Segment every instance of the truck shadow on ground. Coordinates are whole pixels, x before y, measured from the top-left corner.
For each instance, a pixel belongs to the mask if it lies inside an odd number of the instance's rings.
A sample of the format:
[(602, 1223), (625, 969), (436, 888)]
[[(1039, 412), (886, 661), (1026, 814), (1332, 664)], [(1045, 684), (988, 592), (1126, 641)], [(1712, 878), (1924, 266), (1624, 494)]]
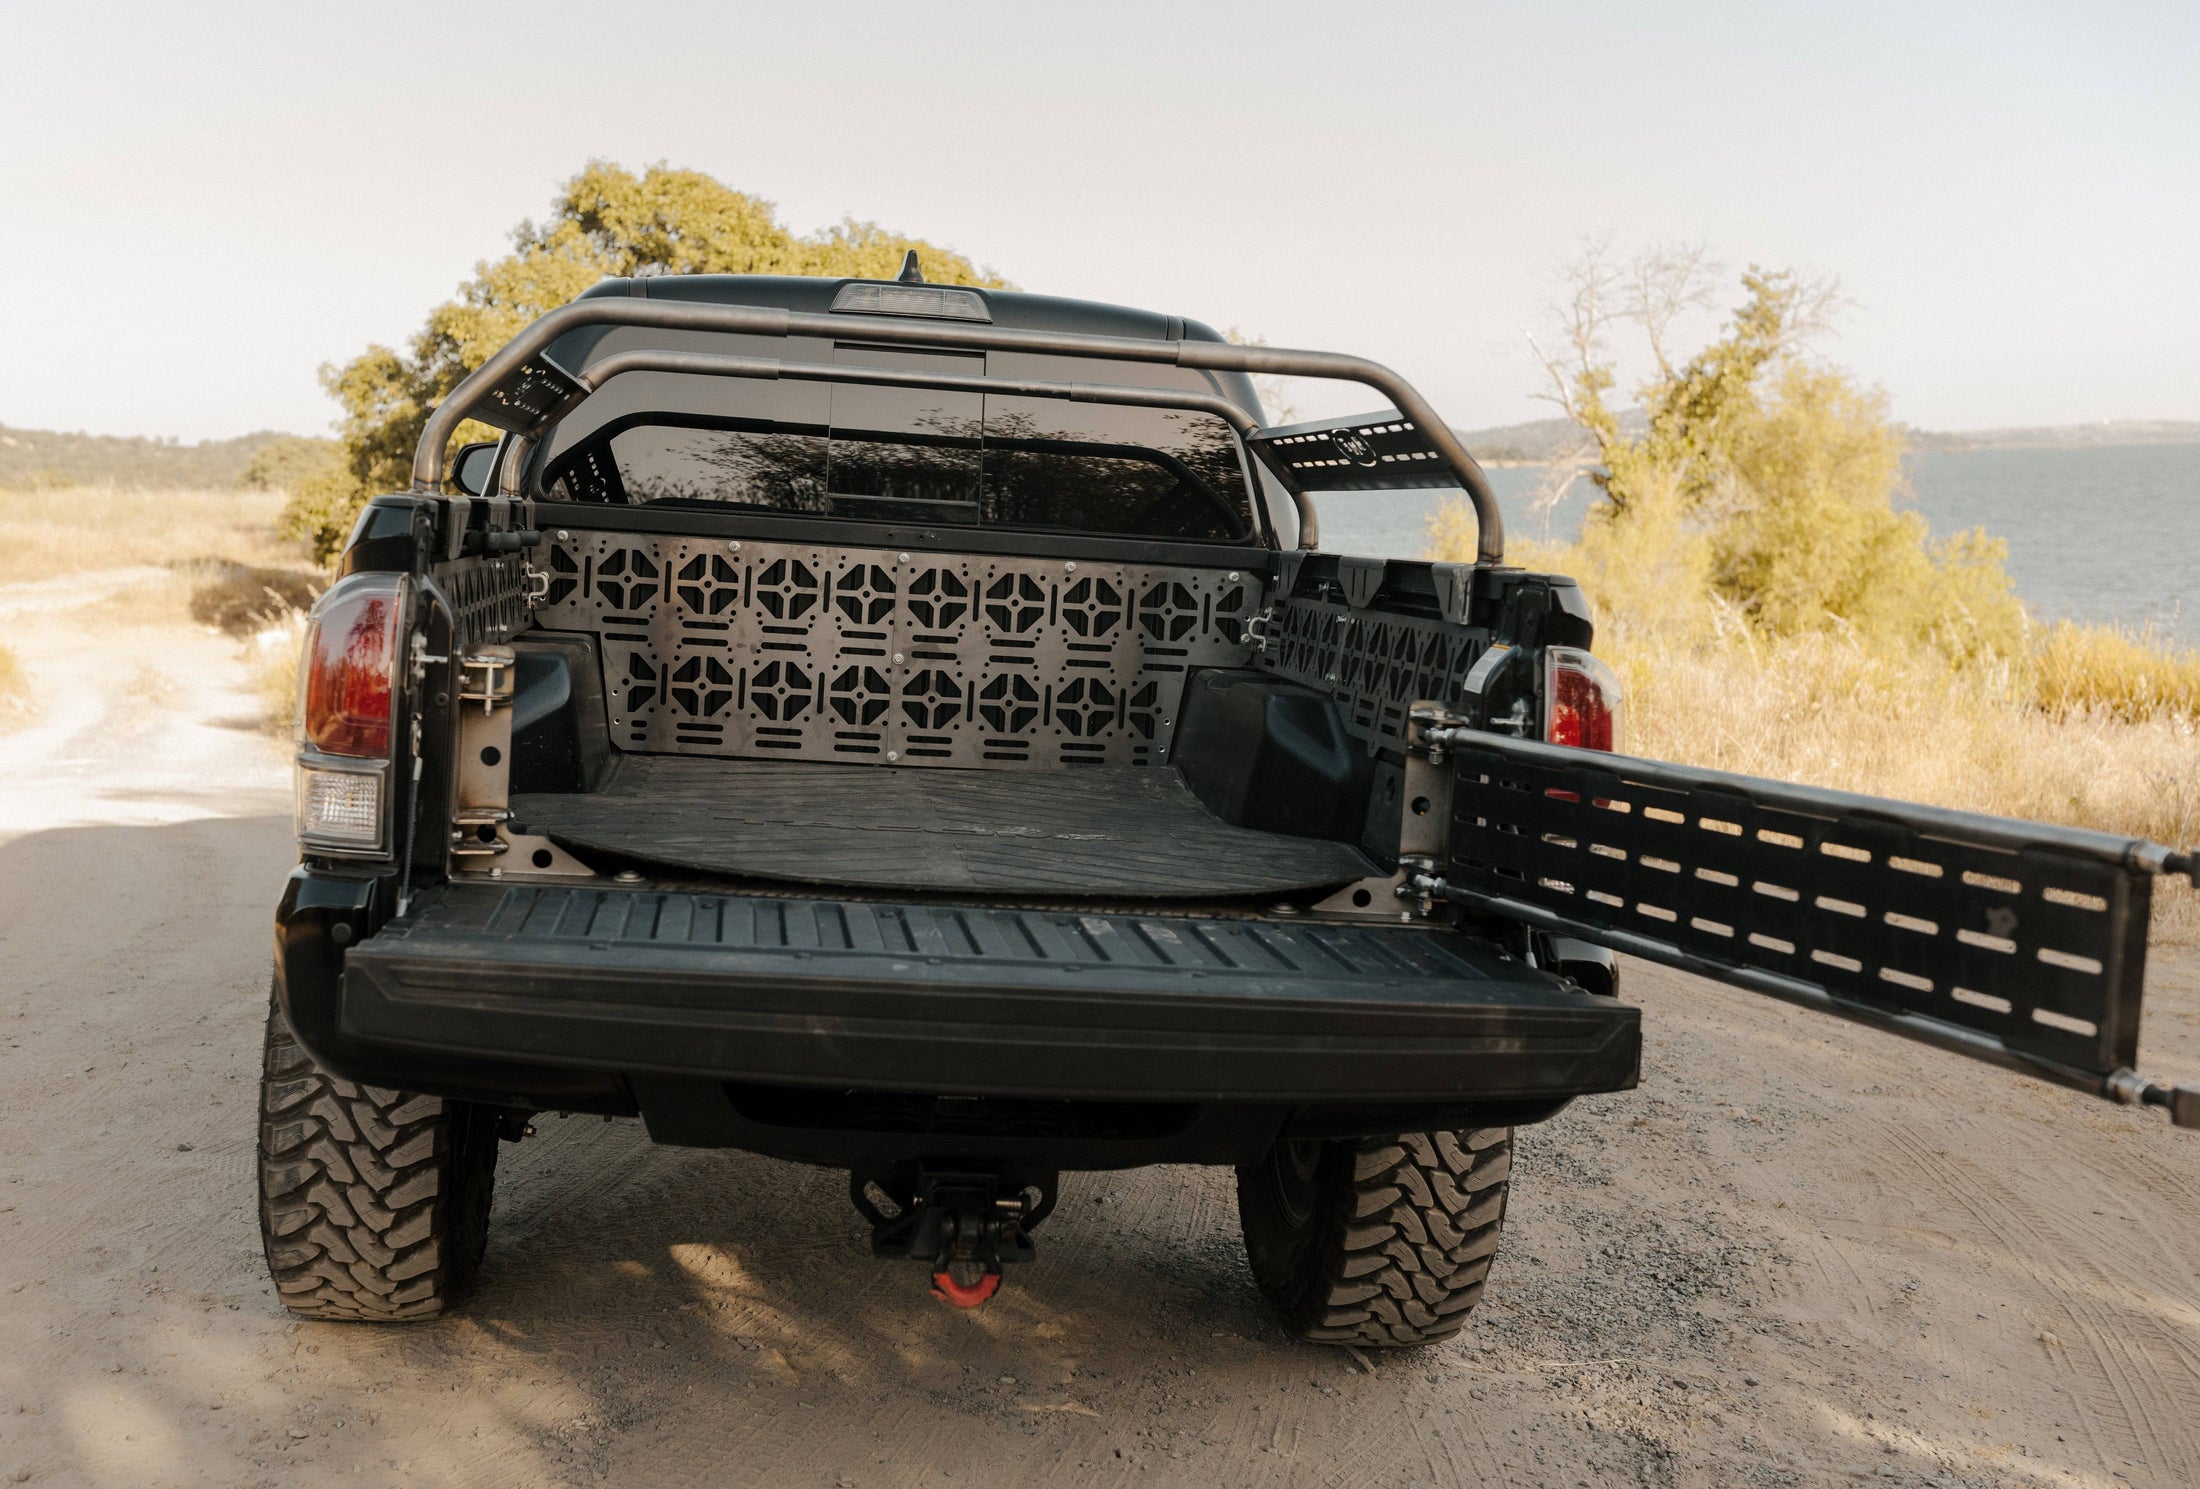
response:
[(1236, 1231), (1228, 1171), (1183, 1168), (1064, 1176), (1060, 1208), (1036, 1231), (1038, 1260), (1008, 1267), (1001, 1293), (981, 1310), (956, 1310), (930, 1295), (928, 1272), (916, 1262), (873, 1258), (865, 1225), (847, 1199), (845, 1174), (740, 1153), (656, 1148), (634, 1122), (545, 1118), (540, 1135), (505, 1153), (505, 1185), (473, 1314), (489, 1328), (508, 1320), (517, 1339), (546, 1340), (576, 1313), (596, 1313), (595, 1330), (627, 1318), (646, 1344), (713, 1354), (737, 1373), (756, 1368), (760, 1354), (776, 1352), (796, 1376), (867, 1374), (937, 1389), (941, 1364), (975, 1350), (987, 1358), (1053, 1363), (1096, 1347), (1133, 1354), (1219, 1335), (1259, 1349), (1310, 1353), (1288, 1344), (1253, 1285)]

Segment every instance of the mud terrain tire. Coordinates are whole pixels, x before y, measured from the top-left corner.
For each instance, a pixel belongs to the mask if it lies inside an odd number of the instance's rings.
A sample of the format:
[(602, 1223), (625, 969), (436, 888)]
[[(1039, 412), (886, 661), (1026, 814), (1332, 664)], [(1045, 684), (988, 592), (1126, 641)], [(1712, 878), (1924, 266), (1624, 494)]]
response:
[(261, 1223), (266, 1259), (284, 1306), (293, 1316), (323, 1320), (395, 1322), (435, 1318), (452, 1308), (469, 1291), (484, 1250), (497, 1154), (497, 1113), (492, 1109), (343, 1080), (322, 1070), (295, 1041), (279, 1010), (271, 1006), (266, 1034), (258, 1154)]
[(1279, 1143), (1257, 1163), (1237, 1171), (1240, 1218), (1255, 1279), (1291, 1333), (1305, 1341), (1385, 1348), (1421, 1346), (1456, 1335), (1480, 1295), (1497, 1249), (1508, 1191), (1511, 1128), (1494, 1128), (1368, 1139)]

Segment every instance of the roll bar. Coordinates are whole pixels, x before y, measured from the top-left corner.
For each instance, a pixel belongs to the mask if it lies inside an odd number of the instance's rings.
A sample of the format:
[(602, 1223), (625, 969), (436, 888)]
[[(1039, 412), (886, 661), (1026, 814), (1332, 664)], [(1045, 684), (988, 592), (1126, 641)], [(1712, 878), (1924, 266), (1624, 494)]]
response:
[(742, 356), (639, 349), (617, 353), (596, 362), (574, 380), (591, 392), (613, 377), (632, 371), (650, 370), (759, 379), (781, 379), (951, 390), (1143, 406), (1184, 408), (1204, 412), (1227, 421), (1242, 434), (1252, 434), (1261, 426), (1240, 406), (1218, 395), (1138, 386), (1012, 378), (984, 375), (917, 372), (843, 364), (811, 363)]
[[(1185, 340), (1163, 340), (1022, 330), (953, 322), (920, 325), (892, 319), (770, 308), (622, 298), (575, 301), (536, 320), (462, 381), (429, 416), (414, 455), (412, 490), (429, 495), (441, 493), (444, 452), (460, 424), (504, 387), (529, 380), (586, 387), (539, 357), (561, 336), (586, 326), (613, 325), (782, 337), (804, 336), (923, 347), (1001, 350), (1170, 365), (1199, 370), (1317, 378), (1361, 383), (1384, 394), (1430, 445), (1467, 494), (1477, 513), (1477, 561), (1491, 565), (1503, 561), (1503, 522), (1492, 488), (1476, 461), (1417, 389), (1392, 369), (1373, 361), (1344, 354)], [(850, 369), (834, 368), (836, 379), (852, 381)], [(1105, 385), (1052, 384), (1056, 387), (1091, 388)], [(599, 368), (589, 369), (592, 381), (606, 376)], [(1041, 391), (1031, 396), (1070, 396)]]

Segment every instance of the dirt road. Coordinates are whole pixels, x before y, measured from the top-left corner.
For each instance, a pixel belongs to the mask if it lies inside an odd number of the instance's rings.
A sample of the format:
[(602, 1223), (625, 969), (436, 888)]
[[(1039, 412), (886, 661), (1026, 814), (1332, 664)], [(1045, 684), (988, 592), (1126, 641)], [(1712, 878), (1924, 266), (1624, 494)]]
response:
[[(1626, 974), (1652, 1030), (1643, 1090), (1586, 1103), (1522, 1138), (1512, 1220), (1486, 1305), (1457, 1344), (1368, 1362), (1279, 1340), (1246, 1276), (1227, 1174), (1183, 1169), (1072, 1178), (1031, 1265), (983, 1312), (954, 1314), (926, 1296), (916, 1267), (872, 1261), (837, 1176), (739, 1155), (652, 1149), (633, 1124), (544, 1119), (540, 1135), (505, 1151), (484, 1288), (463, 1319), (384, 1330), (287, 1322), (263, 1277), (253, 1219), (251, 1135), (271, 904), (290, 855), (283, 754), (254, 730), (235, 643), (179, 630), (79, 634), (41, 603), (6, 621), (43, 695), (43, 719), (0, 742), (0, 1483), (121, 1484), (1450, 1486), (1454, 1485), (2200, 1485), (2200, 1134), (1641, 965)], [(2162, 1072), (2200, 1073), (2200, 963), (2158, 955), (2147, 1048)]]

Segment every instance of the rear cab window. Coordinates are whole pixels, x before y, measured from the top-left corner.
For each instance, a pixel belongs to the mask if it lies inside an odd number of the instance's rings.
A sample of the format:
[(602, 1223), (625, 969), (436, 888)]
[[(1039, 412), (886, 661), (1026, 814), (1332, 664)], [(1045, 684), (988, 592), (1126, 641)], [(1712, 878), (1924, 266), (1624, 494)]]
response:
[[(1258, 536), (1245, 456), (1231, 425), (1210, 413), (935, 389), (634, 372), (612, 379), (554, 430), (539, 468), (542, 493), (551, 499), (587, 503), (734, 508), (856, 519), (1099, 534), (1207, 543), (1249, 543)], [(1103, 363), (1017, 352), (969, 353), (865, 345), (855, 337), (831, 343), (720, 336), (687, 339), (659, 332), (648, 345), (918, 372), (1157, 384), (1210, 394), (1213, 387), (1180, 369)]]

